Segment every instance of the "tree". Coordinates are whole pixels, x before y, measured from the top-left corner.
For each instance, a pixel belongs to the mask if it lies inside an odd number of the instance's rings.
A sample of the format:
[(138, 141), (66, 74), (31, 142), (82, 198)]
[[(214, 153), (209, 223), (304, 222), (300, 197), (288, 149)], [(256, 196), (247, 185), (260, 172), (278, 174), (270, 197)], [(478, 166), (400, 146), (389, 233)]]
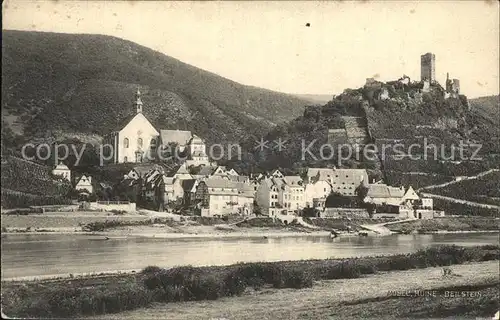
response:
[(319, 212), (316, 208), (308, 207), (307, 207), (303, 209), (301, 213), (302, 217), (317, 217)]
[(336, 192), (332, 192), (326, 199), (325, 204), (326, 207), (340, 207), (349, 208), (356, 207), (356, 199), (351, 198), (353, 197), (348, 197)]
[(364, 199), (365, 199), (368, 193), (368, 188), (362, 183), (355, 189), (355, 193), (357, 197), (358, 201), (359, 205), (360, 204), (364, 203)]
[(256, 202), (255, 200), (254, 203), (254, 212), (256, 216), (261, 216), (262, 214), (261, 208), (259, 206)]

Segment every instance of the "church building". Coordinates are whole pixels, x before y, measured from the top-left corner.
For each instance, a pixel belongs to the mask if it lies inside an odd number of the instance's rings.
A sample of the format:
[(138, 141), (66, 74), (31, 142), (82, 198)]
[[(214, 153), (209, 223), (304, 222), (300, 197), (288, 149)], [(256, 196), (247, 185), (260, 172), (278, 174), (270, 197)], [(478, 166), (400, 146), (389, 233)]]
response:
[(135, 104), (135, 114), (128, 117), (119, 125), (117, 130), (110, 133), (103, 140), (104, 144), (111, 145), (113, 149), (111, 163), (141, 163), (158, 157), (158, 149), (171, 143), (177, 143), (181, 148), (188, 147), (188, 160), (197, 165), (210, 163), (205, 152), (205, 144), (202, 139), (188, 131), (170, 130), (157, 130), (145, 116), (143, 113), (143, 103), (141, 99), (141, 93), (138, 88), (136, 95)]

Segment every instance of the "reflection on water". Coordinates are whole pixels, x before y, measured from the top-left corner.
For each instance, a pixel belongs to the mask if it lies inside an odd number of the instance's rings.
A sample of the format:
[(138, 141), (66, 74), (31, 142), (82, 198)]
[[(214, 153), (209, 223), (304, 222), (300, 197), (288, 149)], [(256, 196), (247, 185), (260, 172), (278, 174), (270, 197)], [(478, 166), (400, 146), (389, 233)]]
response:
[(383, 237), (342, 237), (334, 239), (327, 237), (306, 236), (291, 238), (217, 239), (210, 240), (188, 239), (128, 238), (104, 240), (100, 237), (84, 235), (36, 234), (8, 235), (2, 239), (2, 278), (77, 273), (138, 269), (151, 265), (166, 267), (182, 265), (221, 265), (239, 262), (339, 258), (412, 252), (430, 245), (448, 244), (467, 245), (498, 244), (498, 234), (395, 235)]

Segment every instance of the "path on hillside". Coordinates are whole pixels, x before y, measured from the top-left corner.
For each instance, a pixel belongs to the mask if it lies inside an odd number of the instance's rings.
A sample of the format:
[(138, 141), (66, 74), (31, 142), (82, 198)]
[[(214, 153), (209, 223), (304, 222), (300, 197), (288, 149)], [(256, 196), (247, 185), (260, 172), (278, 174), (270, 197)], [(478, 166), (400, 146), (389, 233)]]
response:
[(402, 223), (417, 220), (414, 218), (408, 218), (410, 219), (401, 220), (386, 222), (378, 224), (368, 224), (360, 225), (361, 228), (372, 231), (378, 234), (382, 235), (386, 235), (393, 234), (393, 232), (385, 226), (392, 224)]
[(447, 182), (439, 184), (425, 186), (416, 190), (418, 193), (418, 191), (434, 189), (443, 187), (464, 181), (477, 179), (491, 173), (500, 171), (500, 169), (491, 169), (486, 171), (485, 171), (473, 176), (466, 177), (460, 180), (454, 180)]
[(419, 193), (424, 197), (431, 198), (435, 198), (452, 202), (456, 203), (465, 204), (472, 206), (485, 208), (492, 209), (496, 209), (500, 211), (500, 206), (488, 204), (474, 202), (445, 196), (427, 193)]
[(308, 228), (317, 230), (321, 229), (321, 228), (308, 223), (304, 221), (302, 217), (297, 217), (297, 223), (298, 223), (303, 226)]

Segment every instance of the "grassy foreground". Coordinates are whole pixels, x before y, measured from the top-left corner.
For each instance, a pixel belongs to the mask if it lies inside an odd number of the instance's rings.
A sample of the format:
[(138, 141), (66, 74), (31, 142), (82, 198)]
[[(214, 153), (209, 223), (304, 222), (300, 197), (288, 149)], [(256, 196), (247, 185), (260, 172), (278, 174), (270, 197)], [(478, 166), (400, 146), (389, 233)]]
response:
[[(196, 301), (169, 303), (155, 303), (151, 307), (118, 313), (91, 317), (100, 320), (135, 320), (139, 319), (190, 320), (224, 319), (237, 320), (251, 320), (260, 319), (264, 320), (285, 319), (301, 320), (330, 319), (427, 319), (431, 318), (444, 319), (490, 319), (499, 307), (499, 291), (500, 279), (498, 275), (499, 260), (494, 261), (477, 262), (451, 266), (452, 275), (445, 276), (441, 267), (384, 272), (353, 279), (338, 279), (317, 281), (312, 288), (294, 289), (276, 289), (268, 287), (258, 291), (248, 290), (241, 296), (221, 298), (215, 301)], [(394, 294), (400, 291), (404, 294)]]
[(258, 290), (267, 284), (275, 288), (292, 288), (296, 289), (312, 287), (315, 280), (358, 278), (366, 274), (373, 274), (379, 271), (405, 270), (491, 260), (499, 260), (499, 246), (488, 245), (476, 247), (445, 246), (428, 248), (411, 254), (377, 257), (357, 258), (338, 260), (310, 260), (267, 263), (249, 263), (218, 267), (180, 267), (166, 270), (158, 267), (147, 267), (141, 273), (116, 277), (109, 277), (99, 281), (95, 279), (77, 279), (73, 281), (47, 282), (2, 283), (2, 308), (4, 313), (11, 317), (65, 317), (114, 313), (148, 306), (154, 302), (168, 302), (202, 300), (215, 300), (222, 297), (242, 295), (248, 286)]

